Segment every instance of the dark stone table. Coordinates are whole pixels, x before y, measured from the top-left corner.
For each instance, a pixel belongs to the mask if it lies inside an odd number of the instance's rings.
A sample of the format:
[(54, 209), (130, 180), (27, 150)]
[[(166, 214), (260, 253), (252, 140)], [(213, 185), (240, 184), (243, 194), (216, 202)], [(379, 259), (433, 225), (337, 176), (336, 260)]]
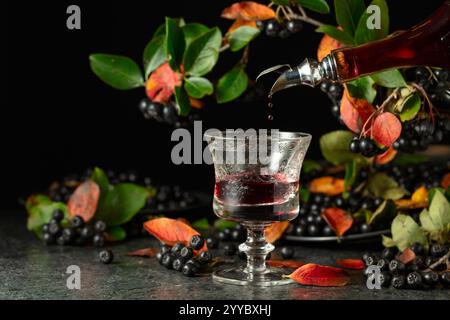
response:
[[(428, 291), (398, 290), (391, 289), (375, 290), (367, 290), (361, 272), (351, 272), (352, 283), (345, 287), (334, 288), (308, 287), (295, 284), (269, 288), (244, 287), (214, 283), (210, 275), (188, 279), (175, 271), (169, 271), (157, 264), (156, 259), (125, 256), (127, 251), (156, 245), (152, 239), (145, 238), (129, 241), (111, 247), (115, 255), (115, 261), (109, 265), (104, 265), (98, 262), (98, 248), (90, 247), (60, 247), (56, 246), (46, 247), (31, 233), (25, 229), (25, 213), (7, 214), (0, 212), (0, 299), (240, 299), (354, 299), (450, 299), (450, 291), (444, 289)], [(333, 246), (327, 248), (308, 246), (297, 246), (297, 260), (333, 265), (335, 258), (358, 258), (366, 248)], [(69, 290), (66, 286), (66, 268), (71, 265), (78, 265), (81, 270), (81, 290)]]

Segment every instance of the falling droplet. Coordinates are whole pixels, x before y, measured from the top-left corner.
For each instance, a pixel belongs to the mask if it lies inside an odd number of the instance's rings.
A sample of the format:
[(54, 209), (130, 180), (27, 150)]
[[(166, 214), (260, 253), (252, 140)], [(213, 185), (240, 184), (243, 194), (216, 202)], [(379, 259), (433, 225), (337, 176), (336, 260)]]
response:
[(268, 104), (268, 108), (273, 108), (273, 103), (269, 102)]
[(268, 115), (268, 120), (271, 121), (273, 120), (273, 115)]

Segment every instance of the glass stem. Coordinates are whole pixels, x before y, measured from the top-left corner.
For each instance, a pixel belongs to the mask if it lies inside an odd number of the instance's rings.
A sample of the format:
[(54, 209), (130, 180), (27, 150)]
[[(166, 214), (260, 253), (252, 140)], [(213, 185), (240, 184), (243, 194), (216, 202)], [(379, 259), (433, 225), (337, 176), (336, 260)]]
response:
[(267, 272), (268, 270), (266, 266), (266, 258), (269, 253), (274, 250), (274, 246), (266, 241), (264, 231), (268, 224), (250, 224), (246, 225), (247, 230), (247, 240), (239, 246), (240, 250), (246, 253), (247, 259), (247, 265), (245, 271), (250, 274), (259, 274)]

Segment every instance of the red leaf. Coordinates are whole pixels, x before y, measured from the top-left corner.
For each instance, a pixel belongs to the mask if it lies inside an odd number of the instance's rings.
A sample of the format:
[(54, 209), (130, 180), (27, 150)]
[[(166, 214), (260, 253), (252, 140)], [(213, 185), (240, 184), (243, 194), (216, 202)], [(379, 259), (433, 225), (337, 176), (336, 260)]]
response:
[(311, 181), (309, 185), (309, 190), (314, 193), (320, 193), (325, 194), (331, 196), (335, 196), (341, 194), (345, 189), (345, 183), (344, 179), (340, 179), (329, 176), (325, 176), (323, 177), (317, 178)]
[[(323, 60), (324, 57), (331, 53), (331, 51), (339, 48), (343, 45), (338, 41), (330, 36), (325, 34), (322, 38), (319, 44), (317, 52), (317, 57), (319, 61)], [(339, 25), (338, 29), (342, 31), (342, 29)]]
[(252, 1), (245, 1), (241, 2), (235, 3), (229, 7), (223, 10), (221, 16), (223, 18), (234, 20), (240, 19), (241, 20), (254, 21), (271, 19), (275, 17), (275, 13), (272, 9), (265, 5), (260, 4)]
[(397, 154), (397, 152), (393, 147), (389, 147), (383, 154), (375, 156), (375, 164), (382, 165), (386, 164), (393, 160)]
[[(200, 233), (182, 221), (177, 220), (168, 218), (157, 218), (148, 221), (144, 223), (144, 227), (148, 232), (154, 236), (159, 240), (165, 244), (172, 246), (177, 243), (182, 243), (187, 246), (193, 235), (199, 235)], [(202, 250), (206, 250), (206, 243), (205, 246)]]
[(363, 261), (360, 259), (338, 259), (336, 262), (338, 265), (344, 268), (349, 269), (361, 270), (364, 269), (365, 265)]
[(257, 28), (256, 23), (255, 21), (251, 21), (243, 20), (238, 19), (233, 23), (227, 32), (228, 35), (240, 27), (245, 26), (256, 28)]
[(98, 202), (100, 194), (100, 188), (94, 181), (88, 180), (79, 185), (68, 201), (68, 210), (69, 216), (73, 217), (77, 215), (82, 217), (85, 222), (89, 221), (94, 215), (97, 209)]
[(158, 248), (143, 248), (134, 251), (128, 252), (126, 254), (127, 256), (131, 256), (148, 257), (155, 257), (159, 250)]
[(265, 233), (266, 241), (270, 243), (273, 243), (279, 239), (283, 234), (288, 227), (289, 225), (289, 221), (284, 221), (282, 222), (276, 222), (271, 225), (265, 229)]
[(406, 248), (396, 259), (404, 264), (407, 264), (412, 261), (416, 258), (416, 256), (413, 250), (409, 248)]
[(267, 260), (266, 262), (269, 266), (274, 267), (283, 267), (296, 269), (306, 264), (304, 263), (299, 261), (291, 260)]
[(450, 185), (450, 173), (447, 173), (442, 179), (440, 184), (442, 188), (447, 189)]
[(337, 236), (341, 236), (349, 229), (350, 229), (353, 223), (353, 217), (344, 210), (339, 208), (326, 208), (321, 215), (336, 234)]
[(376, 117), (372, 126), (372, 135), (375, 141), (382, 145), (389, 147), (399, 138), (402, 130), (402, 126), (400, 121), (394, 114), (389, 112), (384, 113)]
[(340, 111), (340, 116), (342, 120), (349, 129), (358, 134), (361, 130), (363, 125), (367, 120), (371, 114), (376, 110), (374, 108), (367, 100), (351, 97), (346, 87), (343, 96), (341, 100)]
[(289, 276), (290, 278), (303, 285), (324, 286), (328, 287), (331, 286), (343, 286), (347, 285), (350, 279), (346, 272), (343, 269), (319, 265), (310, 263), (303, 266), (299, 268), (291, 274)]
[(164, 103), (168, 102), (170, 98), (175, 92), (175, 87), (181, 86), (181, 82), (182, 76), (180, 73), (173, 71), (167, 62), (155, 70), (151, 75), (148, 80), (146, 84), (146, 91), (148, 98), (154, 102), (160, 103)]

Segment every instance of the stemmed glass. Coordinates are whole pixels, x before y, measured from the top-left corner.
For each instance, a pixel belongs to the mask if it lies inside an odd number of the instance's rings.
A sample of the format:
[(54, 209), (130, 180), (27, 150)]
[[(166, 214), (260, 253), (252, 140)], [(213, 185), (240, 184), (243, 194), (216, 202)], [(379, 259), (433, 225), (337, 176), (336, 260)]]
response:
[(242, 285), (269, 286), (285, 284), (292, 280), (283, 277), (282, 270), (266, 266), (266, 257), (275, 247), (265, 240), (265, 228), (275, 222), (291, 220), (297, 217), (299, 209), (299, 177), (302, 164), (311, 140), (310, 134), (291, 132), (281, 132), (272, 129), (268, 134), (265, 130), (244, 132), (209, 130), (205, 134), (215, 171), (215, 187), (213, 205), (213, 210), (218, 217), (228, 220), (240, 222), (247, 230), (247, 240), (238, 247), (247, 255), (247, 264), (217, 271), (213, 275), (213, 279), (224, 283)]

